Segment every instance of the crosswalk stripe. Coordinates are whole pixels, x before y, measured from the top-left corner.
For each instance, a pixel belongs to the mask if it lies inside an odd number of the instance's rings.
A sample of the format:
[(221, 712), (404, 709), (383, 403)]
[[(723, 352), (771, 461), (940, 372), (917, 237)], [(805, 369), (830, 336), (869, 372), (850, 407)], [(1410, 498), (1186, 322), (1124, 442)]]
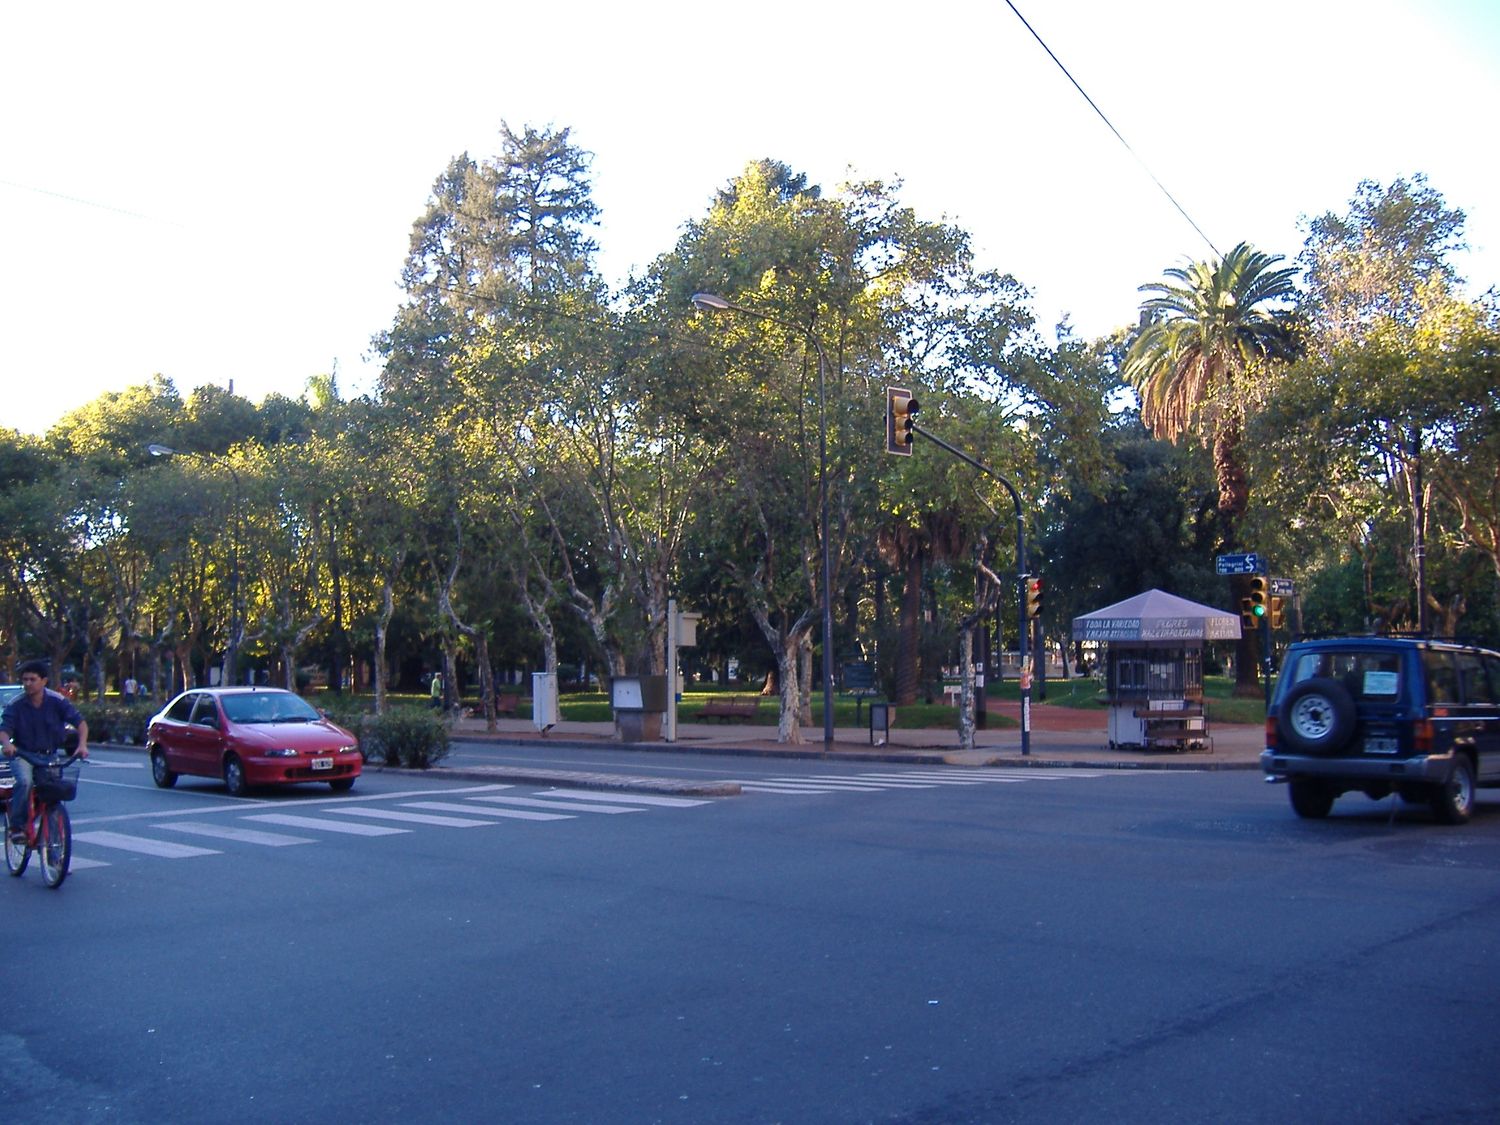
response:
[(244, 819), (295, 827), (328, 831), (350, 835), (369, 836), (379, 836), (408, 833), (409, 829), (388, 826), (339, 821), (322, 818), (287, 814), (257, 814)]
[(780, 777), (780, 778), (763, 779), (768, 782), (792, 785), (807, 785), (834, 791), (867, 792), (881, 792), (884, 786), (872, 782), (858, 783), (833, 781), (815, 778)]
[(742, 792), (756, 792), (774, 794), (800, 795), (805, 794), (824, 794), (840, 792), (840, 790), (807, 786), (800, 786), (760, 784), (747, 782), (739, 782)]
[(76, 856), (71, 856), (69, 865), (70, 871), (76, 871), (91, 868), (107, 867), (111, 865), (107, 861), (94, 860)]
[(223, 854), (219, 851), (165, 841), (160, 841), (108, 831), (90, 831), (73, 834), (75, 844), (79, 843), (172, 859)]
[(580, 790), (551, 790), (536, 795), (542, 799), (568, 799), (579, 795), (586, 796), (588, 800), (627, 804), (637, 804), (664, 807), (678, 807), (683, 808), (711, 804), (710, 800), (639, 794), (609, 793)]
[(375, 819), (424, 824), (442, 827), (459, 827), (463, 828), (494, 825), (494, 821), (412, 813), (406, 813), (395, 810), (368, 808), (337, 808), (328, 811), (344, 816), (367, 817)]
[(624, 806), (558, 800), (547, 800), (536, 798), (499, 796), (474, 797), (473, 801), (533, 808), (557, 808), (606, 814), (623, 814), (645, 811), (644, 809)]
[[(878, 783), (882, 788), (936, 788), (940, 782), (929, 779), (909, 779), (903, 776), (891, 775), (835, 775), (819, 774), (809, 776), (807, 780), (815, 783), (830, 782), (852, 782), (864, 784)], [(960, 784), (972, 784), (967, 781)]]
[(425, 801), (405, 803), (402, 807), (424, 809), (442, 812), (454, 812), (495, 817), (539, 821), (573, 819), (573, 815), (566, 813), (548, 813), (534, 812), (521, 809), (480, 808), (454, 802)]
[(316, 843), (313, 839), (226, 825), (197, 822), (171, 822), (151, 826), (156, 829), (185, 833), (263, 846), (277, 847)]

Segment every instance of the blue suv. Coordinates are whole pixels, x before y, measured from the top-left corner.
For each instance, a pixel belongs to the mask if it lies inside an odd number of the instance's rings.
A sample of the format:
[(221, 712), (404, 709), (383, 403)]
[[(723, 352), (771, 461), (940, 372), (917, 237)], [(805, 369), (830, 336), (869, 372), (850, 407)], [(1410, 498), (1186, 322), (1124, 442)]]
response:
[(1343, 637), (1297, 642), (1288, 647), (1266, 719), (1266, 748), (1259, 759), (1268, 781), (1288, 783), (1291, 806), (1300, 817), (1325, 818), (1338, 796), (1359, 791), (1377, 800), (1395, 793), (1408, 802), (1427, 804), (1442, 823), (1461, 824), (1471, 817), (1476, 786), (1500, 786), (1500, 653), (1475, 646), (1405, 638)]

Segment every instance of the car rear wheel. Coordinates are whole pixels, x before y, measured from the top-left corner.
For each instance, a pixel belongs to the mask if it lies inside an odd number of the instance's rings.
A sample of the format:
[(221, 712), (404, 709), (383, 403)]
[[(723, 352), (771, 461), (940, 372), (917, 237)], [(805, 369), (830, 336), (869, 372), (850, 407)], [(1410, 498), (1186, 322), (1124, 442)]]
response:
[(1278, 717), (1278, 729), (1284, 742), (1298, 752), (1315, 755), (1333, 755), (1347, 746), (1353, 736), (1356, 724), (1356, 711), (1352, 697), (1341, 683), (1327, 678), (1314, 678), (1297, 684), (1288, 692), (1281, 705)]
[(1444, 824), (1457, 825), (1467, 822), (1472, 815), (1475, 785), (1473, 764), (1465, 754), (1457, 753), (1448, 780), (1439, 787), (1432, 801), (1432, 807), (1438, 820)]
[(1321, 819), (1327, 817), (1332, 807), (1335, 797), (1331, 789), (1324, 783), (1310, 780), (1294, 780), (1289, 783), (1289, 793), (1291, 805), (1298, 816), (1307, 819)]
[(151, 750), (150, 759), (152, 777), (155, 785), (161, 788), (172, 788), (178, 779), (178, 774), (168, 768), (164, 752), (158, 748)]
[(243, 764), (237, 755), (231, 754), (225, 759), (223, 768), (224, 782), (229, 795), (239, 797), (246, 795), (247, 791), (247, 786)]

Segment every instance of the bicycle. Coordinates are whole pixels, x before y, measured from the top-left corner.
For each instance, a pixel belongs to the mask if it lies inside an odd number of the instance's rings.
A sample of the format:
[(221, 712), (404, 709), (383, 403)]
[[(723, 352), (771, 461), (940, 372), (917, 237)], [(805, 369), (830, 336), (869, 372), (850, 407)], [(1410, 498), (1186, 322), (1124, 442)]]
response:
[[(54, 889), (61, 885), (68, 873), (71, 859), (71, 825), (66, 803), (76, 796), (81, 759), (75, 751), (53, 754), (36, 754), (18, 749), (15, 752), (33, 765), (33, 779), (30, 791), (25, 843), (13, 842), (5, 820), (5, 855), (9, 874), (18, 878), (27, 868), (32, 850), (39, 855), (45, 885)], [(0, 805), (8, 809), (11, 789), (0, 790)]]

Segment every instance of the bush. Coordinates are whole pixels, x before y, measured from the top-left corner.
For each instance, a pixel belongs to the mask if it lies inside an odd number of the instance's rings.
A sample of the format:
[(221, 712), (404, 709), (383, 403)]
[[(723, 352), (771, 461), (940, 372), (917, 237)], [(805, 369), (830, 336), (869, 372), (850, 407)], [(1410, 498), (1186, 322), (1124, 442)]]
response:
[(425, 769), (442, 760), (450, 750), (449, 728), (442, 715), (429, 709), (396, 708), (383, 715), (369, 715), (359, 731), (366, 758), (382, 760), (386, 765), (415, 769)]
[(109, 742), (143, 744), (150, 719), (156, 713), (157, 705), (152, 703), (127, 705), (123, 703), (79, 701), (77, 705), (89, 727), (90, 742)]

